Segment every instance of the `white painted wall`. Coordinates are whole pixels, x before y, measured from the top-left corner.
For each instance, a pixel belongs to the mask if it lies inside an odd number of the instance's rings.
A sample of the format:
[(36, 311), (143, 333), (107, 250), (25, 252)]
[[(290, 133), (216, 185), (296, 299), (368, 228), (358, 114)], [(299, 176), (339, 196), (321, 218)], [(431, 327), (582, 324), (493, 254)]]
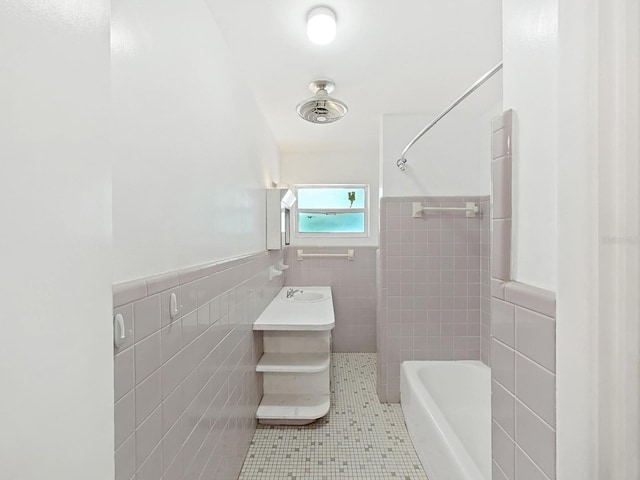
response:
[(109, 76), (109, 4), (107, 0), (28, 1), (0, 0), (0, 149), (3, 161), (0, 182), (0, 216), (2, 228), (0, 255), (2, 303), (0, 318), (0, 413), (0, 477), (25, 480), (113, 480), (113, 382), (111, 304), (111, 170), (108, 140)]
[(637, 453), (640, 442), (640, 422), (638, 295), (640, 280), (638, 237), (639, 174), (638, 169), (638, 132), (640, 105), (638, 98), (640, 9), (636, 0), (578, 0), (531, 2), (520, 0), (505, 0), (505, 108), (515, 108), (518, 120), (517, 147), (519, 191), (517, 213), (520, 217), (514, 239), (517, 243), (517, 280), (557, 290), (557, 478), (601, 479), (606, 478), (638, 478), (640, 467)]
[(282, 182), (292, 185), (297, 184), (346, 184), (350, 183), (365, 184), (370, 185), (370, 234), (368, 238), (332, 238), (328, 239), (308, 238), (297, 238), (292, 234), (291, 244), (295, 245), (326, 245), (331, 246), (354, 245), (361, 245), (374, 246), (378, 245), (379, 225), (379, 203), (378, 198), (379, 184), (378, 155), (377, 144), (358, 152), (313, 153), (282, 153)]
[(277, 147), (250, 92), (234, 69), (224, 41), (204, 0), (144, 0), (138, 1), (112, 0), (112, 89), (115, 142), (113, 196), (114, 235), (114, 281), (118, 282), (215, 260), (263, 250), (265, 246), (265, 188), (280, 176)]
[[(495, 83), (485, 91), (479, 90), (474, 93), (484, 97), (488, 106), (478, 112), (461, 109), (452, 111), (422, 137), (407, 153), (407, 171), (401, 172), (395, 164), (404, 149), (411, 139), (436, 117), (440, 112), (422, 115), (384, 115), (382, 121), (382, 153), (381, 158), (382, 196), (426, 196), (488, 195), (490, 190), (490, 158), (491, 118), (502, 113), (501, 90), (494, 87), (501, 85), (499, 75), (488, 82)], [(476, 80), (470, 79), (469, 86)]]
[(504, 109), (514, 108), (514, 198), (512, 271), (514, 280), (555, 291), (557, 283), (557, 127), (557, 78), (558, 72), (557, 55), (557, 20), (558, 0), (544, 0), (533, 2), (526, 0), (503, 0), (504, 81)]
[[(377, 245), (379, 228), (379, 196), (468, 195), (488, 195), (490, 188), (490, 154), (491, 118), (502, 113), (502, 85), (499, 73), (471, 98), (465, 108), (453, 111), (409, 151), (409, 167), (406, 173), (399, 172), (395, 163), (408, 141), (428, 123), (440, 113), (413, 115), (383, 115), (380, 120), (379, 144), (364, 145), (361, 151), (339, 152), (283, 152), (282, 157), (282, 170), (281, 181), (290, 185), (316, 183), (365, 183), (370, 185), (371, 208), (370, 237), (366, 239), (356, 238), (341, 238), (325, 239), (292, 237), (292, 245)], [(477, 79), (470, 79), (470, 85)]]

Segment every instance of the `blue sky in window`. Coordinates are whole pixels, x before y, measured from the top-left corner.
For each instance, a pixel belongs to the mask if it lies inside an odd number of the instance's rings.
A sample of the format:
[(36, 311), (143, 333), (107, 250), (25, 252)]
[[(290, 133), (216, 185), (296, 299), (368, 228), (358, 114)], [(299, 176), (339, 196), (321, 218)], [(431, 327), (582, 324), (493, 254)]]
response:
[(298, 209), (313, 208), (327, 209), (346, 208), (350, 208), (349, 192), (355, 192), (356, 197), (351, 208), (364, 208), (365, 204), (365, 190), (361, 188), (360, 189), (338, 188), (298, 188)]

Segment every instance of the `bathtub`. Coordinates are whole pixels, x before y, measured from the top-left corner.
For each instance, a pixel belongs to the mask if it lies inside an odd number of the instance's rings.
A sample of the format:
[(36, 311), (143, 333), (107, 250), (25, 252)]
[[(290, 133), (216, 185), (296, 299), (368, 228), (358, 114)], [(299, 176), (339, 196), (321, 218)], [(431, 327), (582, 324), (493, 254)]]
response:
[(401, 367), (401, 405), (410, 437), (427, 475), (430, 480), (491, 480), (491, 408), (490, 404), (491, 390), (490, 369), (480, 361), (404, 361)]

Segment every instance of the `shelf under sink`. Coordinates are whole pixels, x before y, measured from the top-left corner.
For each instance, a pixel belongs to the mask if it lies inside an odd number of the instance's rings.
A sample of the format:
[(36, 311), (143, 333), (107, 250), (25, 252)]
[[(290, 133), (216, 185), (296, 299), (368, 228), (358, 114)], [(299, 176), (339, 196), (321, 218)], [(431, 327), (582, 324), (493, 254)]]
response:
[(308, 424), (319, 418), (323, 417), (329, 412), (330, 404), (330, 395), (304, 395), (269, 394), (264, 395), (256, 414), (256, 418), (263, 424), (275, 423), (279, 424), (300, 425)]
[(285, 373), (314, 373), (321, 372), (329, 368), (330, 362), (330, 355), (328, 351), (325, 353), (264, 353), (256, 367), (256, 372)]

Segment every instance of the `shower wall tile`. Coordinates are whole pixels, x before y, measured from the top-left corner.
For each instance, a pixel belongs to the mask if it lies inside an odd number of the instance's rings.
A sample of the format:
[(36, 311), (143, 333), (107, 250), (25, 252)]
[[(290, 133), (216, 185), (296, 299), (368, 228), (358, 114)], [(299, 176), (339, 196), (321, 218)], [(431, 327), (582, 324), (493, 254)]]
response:
[[(252, 331), (252, 324), (282, 287), (282, 277), (268, 281), (268, 268), (283, 258), (281, 251), (258, 254), (165, 274), (114, 286), (114, 313), (123, 313), (131, 338), (123, 347), (114, 350), (115, 423), (116, 431), (115, 459), (117, 480), (183, 480), (200, 477), (201, 473), (208, 472), (208, 479), (237, 478), (256, 425), (254, 415), (262, 395), (262, 380), (255, 367), (262, 353), (262, 337)], [(177, 292), (182, 309), (175, 319), (169, 317), (169, 295)]]
[(503, 300), (504, 300), (504, 288), (505, 282), (501, 281), (500, 279), (492, 278), (491, 279), (491, 297), (497, 298)]
[[(386, 398), (388, 365), (385, 363), (381, 364), (382, 352), (385, 352), (385, 360), (389, 343), (388, 336), (388, 329), (386, 313), (388, 302), (387, 298), (388, 292), (385, 287), (387, 283), (386, 277), (382, 274), (386, 265), (386, 259), (381, 254), (380, 248), (376, 252), (376, 352), (378, 353), (377, 372), (376, 370), (377, 379), (376, 386), (377, 390), (377, 394), (380, 399)], [(380, 242), (386, 242), (387, 232), (380, 231)]]
[(511, 190), (512, 168), (512, 160), (510, 156), (505, 156), (492, 161), (492, 191), (493, 209), (492, 214), (494, 219), (502, 219), (511, 218), (512, 214), (512, 194)]
[(525, 308), (549, 317), (555, 318), (556, 306), (556, 302), (555, 293), (550, 291), (520, 283), (516, 282), (509, 282), (505, 287), (505, 300)]
[(511, 232), (512, 198), (512, 122), (513, 111), (509, 110), (492, 121), (492, 150), (491, 173), (491, 197), (492, 201), (491, 218), (492, 253), (491, 258), (491, 277), (507, 282), (511, 279), (510, 265), (511, 261)]
[[(381, 224), (379, 257), (376, 287), (378, 291), (377, 315), (378, 377), (378, 395), (382, 401), (399, 402), (400, 363), (405, 360), (446, 360), (481, 359), (488, 363), (491, 297), (490, 272), (489, 197), (386, 197), (381, 199)], [(460, 207), (466, 202), (476, 202), (480, 208), (480, 214), (473, 218), (468, 218), (458, 212), (430, 212), (417, 219), (412, 216), (412, 202), (444, 207)]]
[(494, 253), (491, 258), (491, 273), (492, 277), (500, 280), (507, 281), (510, 279), (510, 263), (511, 241), (511, 219), (492, 220), (492, 247)]
[(115, 452), (115, 480), (128, 480), (135, 479), (135, 473), (136, 469), (135, 460), (135, 436), (131, 435)]
[[(492, 455), (496, 474), (500, 478), (504, 474), (512, 480), (555, 479), (556, 411), (556, 388), (555, 365), (556, 346), (555, 329), (556, 293), (510, 280), (511, 245), (511, 153), (513, 148), (512, 129), (513, 112), (509, 110), (492, 121), (493, 133), (492, 190), (493, 194), (491, 294), (492, 298), (491, 325), (491, 344), (494, 349), (490, 361), (492, 376), (492, 417), (494, 424), (500, 427), (497, 443), (493, 443)], [(511, 456), (505, 468), (505, 451), (514, 452), (515, 471), (511, 470)]]
[(550, 371), (555, 373), (555, 367), (556, 323), (553, 318), (544, 316), (524, 308), (515, 307), (516, 333), (516, 349), (524, 355)]
[(180, 451), (173, 461), (170, 462), (168, 468), (166, 465), (166, 461), (163, 457), (163, 469), (166, 468), (165, 472), (161, 480), (181, 480), (183, 477), (183, 464), (181, 452)]
[(132, 390), (135, 384), (134, 381), (134, 348), (130, 348), (117, 355), (114, 358), (114, 375), (115, 379), (114, 384), (114, 399), (116, 402), (122, 398), (126, 393)]
[(555, 428), (555, 375), (534, 362), (519, 354), (516, 354), (515, 372), (516, 378), (516, 397), (553, 428)]
[(515, 305), (493, 298), (491, 302), (492, 313), (491, 320), (491, 332), (494, 337), (511, 348), (515, 348)]
[[(376, 353), (376, 247), (301, 247), (290, 246), (284, 249), (285, 264), (290, 267), (284, 271), (285, 285), (298, 286), (331, 286), (332, 290), (335, 318), (335, 327), (332, 332), (333, 351), (340, 353)], [(345, 253), (348, 248), (354, 248), (354, 261), (349, 261), (344, 258), (307, 258), (297, 261), (297, 252), (300, 247), (305, 253)]]
[(143, 339), (159, 330), (160, 324), (160, 296), (155, 295), (134, 303), (134, 341), (138, 342)]
[(202, 270), (203, 267), (198, 267), (194, 268), (189, 266), (188, 268), (182, 269), (176, 272), (178, 278), (179, 284), (183, 285), (184, 284), (189, 284), (203, 277)]
[(492, 158), (495, 159), (511, 155), (511, 143), (510, 126), (505, 125), (505, 127), (494, 131), (492, 137)]
[(147, 290), (147, 295), (153, 295), (173, 288), (179, 286), (178, 276), (176, 272), (167, 272), (167, 273), (147, 278), (145, 281)]
[(147, 287), (144, 280), (140, 279), (113, 285), (113, 303), (114, 307), (117, 307), (128, 304), (137, 300), (145, 298), (147, 295)]
[(514, 113), (513, 109), (507, 109), (502, 114), (495, 117), (491, 120), (491, 127), (493, 133), (501, 129), (506, 128), (511, 128), (513, 124), (513, 117)]
[(515, 446), (509, 437), (499, 424), (494, 421), (492, 424), (492, 431), (491, 435), (492, 443), (492, 451), (495, 453), (493, 459), (508, 479), (515, 479)]
[(161, 364), (161, 335), (160, 331), (158, 331), (141, 341), (135, 344), (134, 350), (135, 352), (135, 374), (136, 384), (140, 383), (152, 373), (159, 369)]
[(481, 218), (480, 240), (480, 259), (481, 289), (480, 295), (481, 307), (481, 330), (480, 334), (481, 344), (481, 359), (486, 365), (490, 365), (490, 335), (491, 313), (491, 277), (490, 273), (491, 251), (490, 233), (491, 217), (489, 213), (491, 208), (489, 198), (480, 201), (480, 210), (486, 213)]
[(497, 464), (495, 460), (492, 463), (492, 474), (491, 479), (494, 480), (510, 480), (501, 469), (499, 465)]
[(491, 341), (492, 379), (498, 382), (511, 393), (515, 395), (515, 352), (506, 345), (499, 341), (493, 336)]
[(515, 398), (512, 393), (507, 390), (499, 383), (495, 380), (492, 380), (492, 386), (491, 390), (492, 394), (493, 416), (495, 422), (499, 424), (511, 438), (515, 438)]
[(136, 401), (135, 406), (136, 425), (138, 426), (161, 404), (161, 376), (159, 371), (157, 371), (135, 388)]
[(139, 469), (153, 451), (159, 444), (162, 437), (161, 432), (161, 411), (158, 407), (154, 412), (141, 423), (136, 429), (135, 435), (136, 441), (136, 469)]
[(117, 402), (116, 402), (114, 407), (115, 415), (115, 420), (114, 424), (115, 430), (115, 446), (116, 450), (135, 430), (135, 397), (133, 392), (129, 392), (129, 393)]
[(138, 471), (136, 475), (136, 480), (155, 480), (159, 478), (162, 474), (162, 452), (159, 445), (145, 461)]
[(555, 478), (556, 442), (556, 432), (547, 424), (521, 402), (516, 401), (516, 441), (518, 445), (549, 478)]
[(522, 449), (518, 447), (516, 450), (516, 475), (518, 479), (535, 480), (548, 480), (548, 478), (530, 458), (524, 453)]

